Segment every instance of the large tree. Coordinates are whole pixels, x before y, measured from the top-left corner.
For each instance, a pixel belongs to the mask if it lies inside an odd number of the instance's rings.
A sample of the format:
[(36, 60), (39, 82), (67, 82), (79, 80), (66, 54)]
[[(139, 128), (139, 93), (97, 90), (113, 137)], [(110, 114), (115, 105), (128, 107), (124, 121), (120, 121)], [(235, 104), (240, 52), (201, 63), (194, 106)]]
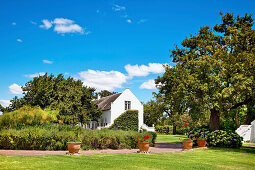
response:
[(111, 92), (107, 90), (101, 90), (100, 92), (96, 92), (95, 95), (96, 98), (100, 97), (100, 98), (112, 95), (118, 93), (116, 92)]
[(199, 32), (182, 41), (182, 48), (177, 47), (171, 53), (171, 57), (176, 64), (174, 67), (166, 66), (166, 71), (162, 77), (159, 77), (155, 80), (160, 93), (168, 104), (178, 112), (187, 111), (194, 114), (198, 113), (203, 114), (210, 113), (210, 122), (209, 126), (212, 131), (220, 128), (220, 115), (229, 113), (230, 109), (235, 109), (243, 105), (248, 104), (254, 101), (255, 97), (255, 30), (252, 28), (253, 24), (253, 20), (252, 16), (246, 14), (242, 17), (227, 13), (226, 15), (222, 16), (222, 23), (211, 28), (207, 26), (201, 27)]
[(22, 88), (24, 96), (20, 99), (15, 98), (11, 100), (11, 104), (9, 108), (9, 112), (15, 110), (24, 105), (39, 106), (43, 109), (59, 110), (59, 119), (63, 121), (63, 123), (70, 124), (75, 124), (80, 123), (85, 124), (89, 120), (97, 120), (101, 116), (101, 112), (96, 106), (92, 100), (94, 99), (94, 93), (95, 89), (84, 86), (81, 80), (75, 80), (70, 77), (66, 79), (64, 77), (61, 73), (56, 77), (52, 75), (45, 74), (45, 75), (33, 78), (33, 80), (29, 81)]
[(155, 125), (157, 125), (162, 117), (163, 117), (164, 109), (164, 108), (161, 103), (160, 103), (156, 100), (152, 100), (148, 101), (148, 102), (144, 104), (144, 121), (146, 125), (151, 126), (154, 124)]

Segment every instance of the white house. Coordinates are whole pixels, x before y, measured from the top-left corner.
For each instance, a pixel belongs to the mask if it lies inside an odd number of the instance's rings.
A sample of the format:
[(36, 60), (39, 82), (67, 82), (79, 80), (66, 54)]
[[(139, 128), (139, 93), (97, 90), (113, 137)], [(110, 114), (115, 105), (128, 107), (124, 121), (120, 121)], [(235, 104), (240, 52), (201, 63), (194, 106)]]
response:
[(106, 97), (101, 98), (95, 101), (99, 108), (103, 111), (101, 119), (98, 122), (94, 121), (84, 127), (87, 128), (92, 128), (94, 129), (103, 127), (107, 127), (111, 126), (114, 122), (114, 120), (127, 110), (138, 110), (138, 127), (141, 128), (145, 129), (148, 131), (154, 131), (154, 127), (152, 128), (147, 127), (143, 122), (143, 105), (129, 89), (127, 89), (121, 93), (114, 94)]

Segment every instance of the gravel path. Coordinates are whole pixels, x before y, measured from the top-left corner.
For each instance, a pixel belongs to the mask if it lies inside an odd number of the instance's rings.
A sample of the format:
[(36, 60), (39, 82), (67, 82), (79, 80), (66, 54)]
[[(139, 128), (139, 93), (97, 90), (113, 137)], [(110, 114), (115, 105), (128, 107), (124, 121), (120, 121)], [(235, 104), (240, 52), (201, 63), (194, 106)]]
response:
[[(62, 155), (67, 153), (69, 151), (48, 151), (30, 150), (0, 150), (0, 155)], [(152, 153), (153, 153), (174, 152), (183, 150), (182, 149), (182, 144), (174, 143), (170, 143), (156, 142), (155, 147), (150, 147), (149, 152)], [(106, 154), (125, 153), (135, 153), (139, 150), (137, 149), (124, 149), (118, 150), (106, 149), (104, 150), (95, 150), (81, 151), (78, 153), (83, 154), (88, 154), (86, 155), (95, 154)]]

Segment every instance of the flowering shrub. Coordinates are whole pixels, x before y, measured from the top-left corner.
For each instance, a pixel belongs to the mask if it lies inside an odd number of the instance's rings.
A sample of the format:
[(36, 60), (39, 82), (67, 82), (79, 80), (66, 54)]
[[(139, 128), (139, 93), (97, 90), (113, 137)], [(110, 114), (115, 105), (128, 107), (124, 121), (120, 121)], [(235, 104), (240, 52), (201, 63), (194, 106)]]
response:
[(144, 135), (146, 136), (137, 136), (138, 143), (139, 142), (151, 142), (151, 138), (153, 138), (149, 135)]
[(207, 146), (220, 147), (237, 148), (241, 147), (242, 145), (242, 137), (241, 137), (235, 132), (225, 131), (221, 130), (217, 130), (210, 133), (208, 133), (207, 138)]
[(186, 141), (193, 141), (193, 139), (191, 138), (179, 138), (179, 139), (181, 142)]
[(207, 140), (207, 137), (210, 132), (208, 129), (204, 128), (199, 128), (201, 129), (195, 129), (191, 131), (187, 134), (188, 137), (196, 139), (195, 140), (196, 143), (196, 140)]
[(187, 136), (190, 138), (195, 138), (194, 142), (195, 146), (197, 144), (197, 140), (207, 140), (207, 146), (216, 147), (225, 147), (236, 148), (241, 147), (242, 143), (242, 139), (237, 133), (229, 131), (218, 130), (210, 132), (210, 131), (205, 128), (201, 128), (203, 129), (195, 129), (190, 132)]
[(70, 136), (69, 140), (68, 138), (67, 141), (68, 142), (81, 142), (80, 138), (77, 136)]

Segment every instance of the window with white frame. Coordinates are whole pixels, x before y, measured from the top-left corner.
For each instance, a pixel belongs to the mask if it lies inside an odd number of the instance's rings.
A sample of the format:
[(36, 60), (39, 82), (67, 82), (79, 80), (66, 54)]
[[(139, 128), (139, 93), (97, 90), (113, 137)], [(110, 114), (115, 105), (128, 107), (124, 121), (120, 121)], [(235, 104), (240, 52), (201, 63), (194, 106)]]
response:
[(125, 101), (125, 110), (130, 110), (131, 108), (131, 101)]

